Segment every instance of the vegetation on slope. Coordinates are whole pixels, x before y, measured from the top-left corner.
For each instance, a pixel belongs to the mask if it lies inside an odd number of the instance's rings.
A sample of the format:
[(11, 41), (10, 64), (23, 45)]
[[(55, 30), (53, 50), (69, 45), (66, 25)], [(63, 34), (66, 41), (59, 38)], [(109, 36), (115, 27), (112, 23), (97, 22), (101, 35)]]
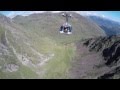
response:
[[(9, 57), (8, 59), (9, 61), (13, 61), (15, 65), (19, 67), (16, 71), (12, 72), (6, 72), (0, 71), (1, 75), (0, 78), (69, 78), (68, 72), (70, 67), (71, 67), (71, 64), (70, 64), (73, 59), (75, 55), (75, 51), (76, 47), (74, 43), (85, 38), (95, 37), (98, 36), (105, 35), (101, 28), (100, 28), (94, 23), (90, 24), (92, 23), (89, 22), (83, 17), (76, 14), (74, 18), (70, 20), (70, 21), (73, 26), (73, 33), (72, 35), (60, 34), (59, 31), (60, 25), (64, 24), (64, 19), (60, 16), (57, 14), (34, 14), (27, 17), (17, 16), (17, 17), (12, 20), (14, 21), (5, 24), (6, 30), (6, 35), (9, 42), (9, 46), (8, 44), (10, 55), (12, 55), (11, 60)], [(3, 58), (3, 60), (6, 59), (7, 58)], [(5, 35), (5, 31), (4, 34), (2, 35)], [(43, 63), (42, 65), (40, 64)]]

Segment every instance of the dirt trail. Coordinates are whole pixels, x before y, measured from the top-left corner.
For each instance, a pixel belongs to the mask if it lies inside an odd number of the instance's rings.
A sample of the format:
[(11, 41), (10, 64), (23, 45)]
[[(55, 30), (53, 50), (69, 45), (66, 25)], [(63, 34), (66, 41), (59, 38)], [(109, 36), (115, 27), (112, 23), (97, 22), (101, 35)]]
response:
[[(17, 71), (19, 68), (19, 66), (14, 64), (8, 64), (6, 65), (5, 63), (5, 70), (11, 72)], [(5, 31), (5, 39), (6, 43), (9, 47), (10, 48), (14, 51), (13, 52), (16, 56), (19, 61), (19, 57), (18, 59), (17, 54), (15, 50), (10, 44), (7, 38), (7, 34), (6, 36), (7, 31)]]
[(17, 53), (15, 49), (10, 43), (7, 37), (7, 31), (5, 31), (5, 36), (6, 42), (8, 45), (10, 47), (17, 58), (23, 65), (29, 65), (27, 64), (32, 65), (34, 65), (29, 61), (31, 60), (29, 60), (26, 58), (25, 57), (23, 61), (23, 56), (21, 54)]
[[(11, 45), (8, 40), (7, 37), (6, 33), (7, 35), (7, 31), (5, 31), (5, 38), (8, 45), (13, 51), (13, 52), (16, 56), (19, 61), (22, 62), (23, 65), (32, 66), (36, 67), (37, 66), (33, 64), (27, 57), (16, 52), (15, 48), (12, 46)], [(38, 63), (38, 66), (42, 66), (43, 65), (55, 55), (53, 54), (51, 54), (47, 56), (48, 55), (44, 55), (40, 53), (30, 46), (29, 42), (28, 44), (27, 44), (34, 54), (36, 54), (39, 58), (40, 63)]]
[(33, 48), (32, 47), (29, 43), (26, 42), (26, 45), (30, 46), (29, 47), (35, 55), (37, 55), (39, 58), (40, 63), (36, 64), (39, 66), (42, 66), (43, 65), (51, 59), (54, 55), (53, 53), (48, 55), (44, 55), (40, 53), (36, 50)]

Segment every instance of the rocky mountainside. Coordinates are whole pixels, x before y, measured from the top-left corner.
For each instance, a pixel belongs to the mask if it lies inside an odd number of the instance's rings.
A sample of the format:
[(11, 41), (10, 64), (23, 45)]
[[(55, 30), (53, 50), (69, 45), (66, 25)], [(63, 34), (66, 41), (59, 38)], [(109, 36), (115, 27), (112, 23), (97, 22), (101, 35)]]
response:
[(80, 43), (77, 43), (77, 49), (78, 47), (76, 59), (73, 63), (73, 68), (71, 70), (72, 74), (71, 76), (75, 78), (88, 78), (105, 79), (119, 79), (120, 77), (120, 36), (107, 36), (109, 37), (105, 37), (91, 38), (86, 40)]

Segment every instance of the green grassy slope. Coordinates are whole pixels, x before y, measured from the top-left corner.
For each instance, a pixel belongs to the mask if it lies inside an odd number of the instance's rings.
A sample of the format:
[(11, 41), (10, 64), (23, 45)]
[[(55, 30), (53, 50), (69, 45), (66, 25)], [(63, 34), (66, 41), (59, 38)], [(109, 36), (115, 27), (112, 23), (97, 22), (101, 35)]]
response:
[[(5, 37), (5, 31), (7, 31), (6, 29), (0, 26), (0, 45), (1, 45), (4, 45), (4, 48), (5, 47), (6, 47), (5, 49), (1, 49), (3, 47), (1, 46), (0, 46), (0, 53), (2, 53), (0, 56), (0, 68), (1, 66), (0, 71), (0, 79), (12, 79), (27, 78), (38, 78), (38, 76), (35, 71), (31, 70), (30, 68), (23, 65), (21, 63), (17, 58), (12, 49), (9, 45), (6, 44), (6, 45), (3, 44), (5, 43), (6, 42)], [(16, 71), (12, 72), (6, 71), (6, 65), (10, 65), (8, 64), (16, 65), (20, 68)], [(13, 40), (15, 39), (10, 36), (11, 35), (10, 31), (8, 35), (7, 33), (7, 37), (10, 39), (8, 39), (11, 45), (12, 45), (12, 40)], [(15, 44), (18, 48), (18, 44), (14, 43), (13, 47), (14, 46), (16, 49)], [(3, 42), (4, 40), (4, 43)], [(5, 51), (6, 50), (8, 51)]]

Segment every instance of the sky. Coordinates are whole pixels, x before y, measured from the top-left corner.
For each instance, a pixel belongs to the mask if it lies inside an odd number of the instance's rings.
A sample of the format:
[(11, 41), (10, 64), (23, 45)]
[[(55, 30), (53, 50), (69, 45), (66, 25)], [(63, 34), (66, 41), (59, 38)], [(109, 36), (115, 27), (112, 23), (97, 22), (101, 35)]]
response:
[[(86, 15), (89, 16), (87, 15), (92, 15), (101, 16), (101, 17), (110, 19), (116, 21), (120, 22), (120, 11), (74, 11), (84, 16)], [(46, 11), (0, 11), (0, 13), (5, 15), (11, 18), (15, 17), (17, 15), (21, 15), (25, 16), (35, 13), (42, 13)], [(59, 11), (52, 11), (50, 12), (57, 13), (61, 11)]]

